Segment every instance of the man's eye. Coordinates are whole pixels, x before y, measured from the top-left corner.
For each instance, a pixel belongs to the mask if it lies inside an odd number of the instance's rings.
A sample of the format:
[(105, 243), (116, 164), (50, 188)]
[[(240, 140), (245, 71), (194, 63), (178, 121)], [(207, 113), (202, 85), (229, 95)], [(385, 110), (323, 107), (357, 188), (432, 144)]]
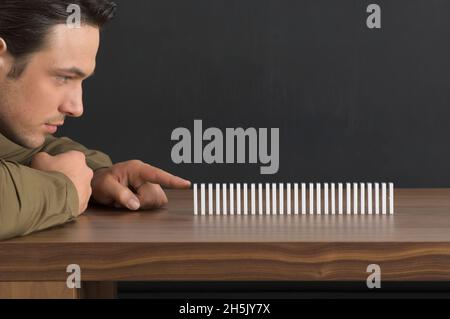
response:
[(61, 82), (65, 83), (71, 80), (72, 78), (73, 77), (65, 76), (57, 76), (57, 79)]

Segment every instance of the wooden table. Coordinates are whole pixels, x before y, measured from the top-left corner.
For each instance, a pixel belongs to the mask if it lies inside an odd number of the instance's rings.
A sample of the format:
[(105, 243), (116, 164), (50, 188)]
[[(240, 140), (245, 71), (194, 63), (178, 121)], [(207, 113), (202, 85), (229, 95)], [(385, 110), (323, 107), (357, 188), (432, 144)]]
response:
[[(396, 189), (395, 215), (351, 215), (215, 216), (193, 216), (192, 191), (167, 191), (170, 203), (166, 208), (153, 211), (130, 212), (102, 207), (92, 207), (75, 222), (20, 238), (0, 242), (0, 297), (114, 297), (116, 283), (122, 281), (365, 281), (368, 275), (366, 271), (369, 264), (379, 264), (383, 281), (450, 281), (450, 189)], [(67, 274), (66, 267), (70, 264), (78, 264), (81, 268), (82, 289), (68, 289), (66, 285)]]

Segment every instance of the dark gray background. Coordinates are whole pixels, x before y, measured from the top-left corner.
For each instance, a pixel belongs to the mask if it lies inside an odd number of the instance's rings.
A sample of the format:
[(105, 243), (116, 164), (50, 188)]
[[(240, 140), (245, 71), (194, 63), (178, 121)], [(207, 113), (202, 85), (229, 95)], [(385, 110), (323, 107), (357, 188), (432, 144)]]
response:
[[(394, 1), (326, 0), (120, 0), (117, 19), (104, 30), (95, 78), (85, 82), (85, 113), (82, 119), (70, 119), (60, 135), (69, 136), (89, 147), (104, 150), (116, 161), (138, 158), (195, 181), (215, 182), (228, 181), (292, 181), (394, 181), (397, 186), (418, 187), (450, 186), (450, 150), (448, 141), (450, 134), (450, 0), (400, 0)], [(277, 175), (260, 175), (259, 165), (241, 164), (173, 164), (170, 156), (173, 143), (170, 138), (172, 130), (181, 126), (193, 129), (193, 119), (203, 119), (203, 127), (280, 127), (280, 169)], [(371, 30), (366, 27), (366, 6), (375, 2), (382, 7), (382, 30)]]

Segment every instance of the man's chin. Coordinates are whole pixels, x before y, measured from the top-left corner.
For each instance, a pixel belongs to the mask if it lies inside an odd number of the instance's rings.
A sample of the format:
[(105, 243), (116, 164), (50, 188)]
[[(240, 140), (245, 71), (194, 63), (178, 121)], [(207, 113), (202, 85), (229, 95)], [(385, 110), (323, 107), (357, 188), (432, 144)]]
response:
[[(26, 139), (22, 145), (26, 148), (31, 149), (39, 148), (40, 147), (44, 145), (46, 138), (47, 135), (43, 135), (41, 136), (37, 136), (32, 138)], [(48, 135), (50, 135), (49, 133)]]
[(14, 143), (25, 148), (30, 149), (35, 149), (40, 147), (45, 143), (46, 137), (48, 135), (40, 134), (33, 134), (25, 135), (13, 134), (3, 133), (4, 136)]

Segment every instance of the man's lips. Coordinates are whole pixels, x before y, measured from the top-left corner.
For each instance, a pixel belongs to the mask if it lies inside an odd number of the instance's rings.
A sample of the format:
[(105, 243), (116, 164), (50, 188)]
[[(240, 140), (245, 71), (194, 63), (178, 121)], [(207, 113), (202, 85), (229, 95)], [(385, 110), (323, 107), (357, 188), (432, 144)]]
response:
[(46, 123), (45, 125), (47, 129), (48, 132), (52, 134), (56, 132), (58, 128), (58, 126), (61, 126), (65, 123), (60, 123), (54, 124)]

